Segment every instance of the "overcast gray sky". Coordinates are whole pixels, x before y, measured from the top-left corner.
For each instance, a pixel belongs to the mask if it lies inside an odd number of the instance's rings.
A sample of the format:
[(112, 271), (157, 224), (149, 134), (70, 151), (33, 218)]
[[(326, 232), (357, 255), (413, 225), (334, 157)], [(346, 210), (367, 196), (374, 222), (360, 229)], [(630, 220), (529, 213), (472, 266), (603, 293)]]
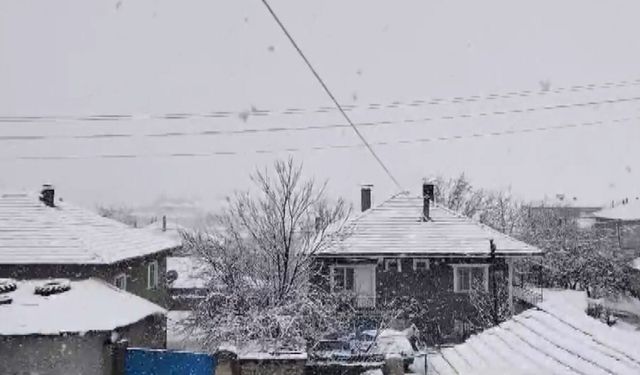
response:
[[(96, 114), (133, 114), (135, 121), (89, 121), (65, 120), (18, 123), (0, 122), (0, 136), (46, 135), (40, 140), (0, 140), (0, 189), (36, 189), (43, 182), (53, 182), (66, 199), (90, 206), (100, 203), (137, 205), (150, 203), (161, 196), (188, 197), (214, 207), (222, 197), (247, 184), (247, 173), (289, 153), (255, 153), (259, 150), (304, 149), (291, 154), (305, 164), (306, 174), (329, 180), (331, 192), (355, 201), (360, 183), (374, 183), (374, 199), (378, 201), (397, 190), (364, 148), (310, 150), (323, 145), (359, 145), (359, 140), (349, 128), (245, 134), (151, 137), (147, 134), (330, 125), (344, 122), (335, 112), (318, 113), (313, 109), (332, 105), (258, 0), (224, 1), (85, 1), (79, 0), (37, 1), (0, 1), (0, 116), (37, 115), (78, 117)], [(521, 198), (536, 199), (561, 192), (589, 202), (602, 202), (639, 194), (640, 86), (639, 1), (529, 1), (486, 0), (481, 2), (360, 0), (320, 1), (272, 0), (272, 5), (342, 103), (359, 106), (350, 113), (355, 122), (392, 122), (361, 128), (371, 143), (388, 142), (374, 147), (405, 188), (417, 191), (422, 178), (438, 174), (452, 176), (464, 171), (479, 187), (496, 188), (510, 187)], [(167, 113), (245, 112), (253, 109), (274, 111), (273, 115), (169, 120), (148, 118)], [(600, 125), (521, 133), (523, 129), (601, 121)], [(207, 153), (228, 151), (237, 154), (194, 157), (165, 157), (172, 153)], [(112, 133), (135, 135), (124, 138), (77, 139), (73, 136)], [(72, 156), (72, 160), (16, 160), (26, 156)], [(531, 91), (525, 95), (487, 100), (487, 94)], [(136, 159), (96, 158), (97, 155), (136, 154)], [(478, 101), (453, 103), (448, 98), (477, 96)], [(286, 115), (275, 113), (290, 108), (306, 109), (302, 114)], [(515, 134), (475, 137), (469, 135), (506, 132)], [(370, 109), (369, 103), (384, 104), (380, 109)], [(563, 88), (596, 84), (572, 91)], [(436, 104), (428, 104), (434, 98), (448, 99)], [(433, 141), (396, 143), (427, 138)], [(425, 104), (405, 105), (423, 98)]]

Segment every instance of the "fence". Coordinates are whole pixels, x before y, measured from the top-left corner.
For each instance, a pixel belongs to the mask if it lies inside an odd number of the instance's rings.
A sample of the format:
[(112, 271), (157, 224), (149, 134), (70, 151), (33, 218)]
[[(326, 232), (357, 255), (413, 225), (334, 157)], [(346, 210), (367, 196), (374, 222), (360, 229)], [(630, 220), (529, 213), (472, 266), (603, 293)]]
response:
[(126, 349), (124, 368), (125, 368), (124, 375), (215, 375), (216, 363), (215, 357), (207, 354), (164, 350), (132, 348)]

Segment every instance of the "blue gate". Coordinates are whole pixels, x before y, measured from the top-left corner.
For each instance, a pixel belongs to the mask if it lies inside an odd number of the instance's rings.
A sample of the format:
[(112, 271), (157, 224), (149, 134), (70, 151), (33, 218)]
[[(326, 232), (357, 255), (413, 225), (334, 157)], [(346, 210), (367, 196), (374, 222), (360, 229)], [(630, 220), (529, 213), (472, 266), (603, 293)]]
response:
[(213, 356), (206, 354), (186, 352), (162, 350), (144, 349), (133, 348), (127, 349), (125, 357), (125, 375), (215, 375), (216, 360)]

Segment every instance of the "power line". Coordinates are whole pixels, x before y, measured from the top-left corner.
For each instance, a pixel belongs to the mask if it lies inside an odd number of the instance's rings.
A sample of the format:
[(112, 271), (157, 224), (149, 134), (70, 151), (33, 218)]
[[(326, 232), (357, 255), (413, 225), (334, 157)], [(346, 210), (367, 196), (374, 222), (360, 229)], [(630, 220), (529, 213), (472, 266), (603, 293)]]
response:
[[(169, 121), (195, 119), (222, 119), (236, 117), (242, 118), (253, 117), (264, 117), (280, 115), (296, 115), (326, 113), (338, 110), (333, 107), (301, 108), (291, 108), (282, 109), (263, 109), (253, 108), (242, 111), (235, 110), (200, 112), (183, 112), (177, 113), (173, 112), (150, 114), (152, 113), (138, 113), (66, 115), (0, 115), (0, 124), (15, 124), (52, 122), (57, 123), (78, 122), (96, 124), (107, 122), (122, 121), (165, 120)], [(405, 107), (411, 108), (444, 104), (448, 103), (455, 104), (521, 97), (542, 96), (567, 92), (575, 92), (592, 91), (603, 89), (618, 88), (640, 86), (640, 79), (611, 82), (584, 84), (537, 91), (529, 90), (514, 91), (503, 93), (493, 93), (484, 95), (460, 96), (445, 98), (416, 99), (405, 101), (393, 101), (389, 103), (371, 103), (359, 105), (342, 105), (344, 112), (350, 112), (359, 109), (371, 110), (396, 109)]]
[(262, 2), (298, 53), (320, 84), (324, 90), (331, 99), (344, 118), (349, 124), (360, 139), (367, 148), (374, 158), (394, 183), (398, 189), (402, 188), (399, 183), (384, 163), (376, 153), (356, 126), (349, 117), (323, 80), (302, 51), (284, 25), (266, 0), (262, 0)]
[[(31, 141), (77, 139), (116, 139), (140, 137), (165, 138), (192, 136), (211, 136), (252, 134), (286, 132), (292, 132), (346, 128), (351, 125), (341, 124), (310, 125), (298, 127), (282, 127), (252, 128), (225, 130), (206, 130), (193, 132), (173, 131), (158, 133), (139, 134), (127, 133), (103, 133), (84, 135), (49, 136), (45, 135), (12, 135), (0, 136), (0, 141)], [(596, 101), (551, 105), (484, 112), (440, 116), (390, 121), (385, 120), (354, 123), (360, 127), (370, 127), (390, 125), (416, 125), (424, 123), (431, 123), (437, 121), (447, 121), (495, 116), (503, 116), (513, 114), (526, 114), (563, 109), (578, 108), (608, 104), (615, 104), (640, 101), (640, 97), (631, 97), (629, 98), (619, 98)]]
[[(261, 149), (243, 152), (233, 151), (218, 151), (203, 153), (191, 153), (187, 152), (175, 153), (146, 154), (106, 154), (82, 156), (20, 156), (0, 159), (5, 161), (24, 160), (73, 160), (96, 159), (125, 159), (174, 157), (179, 158), (225, 156), (245, 155), (250, 153), (261, 154), (273, 154), (285, 152), (318, 151), (342, 149), (354, 149), (366, 147), (362, 144), (344, 144), (340, 145), (324, 145), (305, 148)], [(570, 123), (552, 126), (544, 126), (467, 134), (388, 141), (373, 142), (371, 145), (384, 146), (427, 143), (445, 141), (456, 141), (464, 139), (487, 138), (510, 135), (583, 128), (627, 123), (631, 121), (640, 120), (640, 116), (636, 116), (603, 121), (594, 121), (578, 123)]]

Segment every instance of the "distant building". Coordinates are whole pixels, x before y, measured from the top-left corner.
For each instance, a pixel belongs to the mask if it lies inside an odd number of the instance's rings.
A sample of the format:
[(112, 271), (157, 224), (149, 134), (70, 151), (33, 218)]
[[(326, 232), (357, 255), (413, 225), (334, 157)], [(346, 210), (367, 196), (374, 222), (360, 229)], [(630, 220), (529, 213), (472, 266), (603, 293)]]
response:
[(547, 198), (541, 201), (535, 202), (528, 205), (529, 212), (540, 212), (549, 211), (564, 220), (572, 221), (576, 223), (578, 227), (583, 229), (590, 228), (596, 223), (596, 219), (594, 213), (601, 210), (603, 205), (590, 202), (585, 202), (575, 197), (568, 197), (564, 194), (557, 194), (552, 198)]
[(61, 375), (73, 374), (94, 375), (112, 374), (112, 347), (115, 342), (126, 339), (131, 347), (165, 348), (166, 342), (166, 311), (160, 306), (117, 288), (98, 279), (74, 280), (35, 280), (15, 281), (0, 278), (0, 374), (38, 374)]
[(634, 271), (630, 275), (631, 289), (636, 297), (640, 297), (640, 199), (636, 198), (632, 200), (628, 199), (624, 199), (621, 203), (610, 208), (604, 209), (595, 213), (596, 221), (597, 225), (613, 229), (617, 237), (619, 247), (624, 253), (627, 256), (634, 259), (630, 265)]
[(615, 229), (621, 249), (627, 253), (640, 258), (640, 200), (636, 199), (632, 200), (625, 199), (622, 203), (616, 206), (599, 211), (594, 214), (598, 225), (606, 226)]
[(117, 221), (102, 217), (95, 213), (56, 199), (53, 187), (45, 185), (40, 195), (21, 193), (16, 194), (0, 193), (0, 277), (17, 279), (56, 278), (82, 279), (90, 277), (97, 277), (122, 289), (164, 306), (168, 304), (168, 294), (165, 284), (167, 255), (181, 245), (179, 241), (130, 227)]
[(399, 193), (371, 209), (371, 187), (365, 186), (362, 190), (362, 213), (350, 222), (346, 230), (345, 238), (332, 244), (318, 253), (316, 257), (321, 266), (323, 276), (316, 279), (332, 292), (353, 296), (353, 305), (363, 311), (374, 312), (399, 297), (417, 298), (430, 315), (414, 322), (424, 332), (434, 335), (442, 335), (441, 339), (446, 342), (459, 340), (465, 325), (474, 323), (477, 312), (471, 304), (469, 294), (473, 288), (492, 292), (491, 274), (496, 276), (496, 286), (508, 290), (508, 300), (499, 303), (508, 303), (513, 307), (514, 294), (522, 295), (513, 287), (514, 263), (515, 258), (541, 255), (541, 250), (517, 240), (439, 205), (433, 203), (433, 185), (425, 184), (423, 188), (423, 196), (412, 196), (408, 193)]
[(170, 297), (169, 309), (174, 310), (193, 310), (206, 296), (207, 279), (206, 274), (209, 267), (196, 257), (178, 256), (167, 257), (168, 286)]

